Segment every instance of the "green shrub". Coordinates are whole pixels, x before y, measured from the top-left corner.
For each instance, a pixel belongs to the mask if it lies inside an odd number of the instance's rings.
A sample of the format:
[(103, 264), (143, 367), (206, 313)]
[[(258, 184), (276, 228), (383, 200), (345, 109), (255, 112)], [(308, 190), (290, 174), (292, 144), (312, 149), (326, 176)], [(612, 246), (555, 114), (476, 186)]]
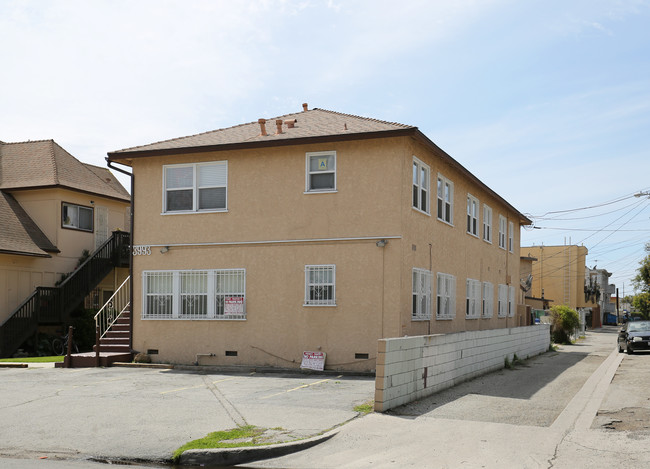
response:
[(565, 305), (556, 305), (551, 308), (551, 332), (554, 343), (567, 344), (571, 344), (571, 335), (579, 328), (580, 322), (579, 315), (576, 311)]

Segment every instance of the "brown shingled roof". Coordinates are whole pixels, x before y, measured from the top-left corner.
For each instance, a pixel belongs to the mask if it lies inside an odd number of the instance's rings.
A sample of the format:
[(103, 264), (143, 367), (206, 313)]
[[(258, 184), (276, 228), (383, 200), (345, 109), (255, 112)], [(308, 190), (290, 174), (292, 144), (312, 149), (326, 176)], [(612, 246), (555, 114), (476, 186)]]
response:
[(47, 252), (59, 252), (59, 251), (18, 203), (13, 196), (0, 190), (0, 226), (2, 226), (2, 230), (0, 230), (0, 253), (4, 253), (40, 257), (51, 257)]
[[(127, 157), (142, 153), (156, 152), (186, 148), (208, 147), (232, 145), (252, 144), (256, 146), (264, 146), (277, 143), (292, 144), (295, 140), (310, 139), (321, 137), (361, 138), (370, 134), (380, 134), (390, 132), (417, 129), (412, 126), (357, 116), (321, 109), (313, 109), (307, 111), (266, 119), (266, 129), (267, 135), (262, 135), (259, 122), (253, 122), (203, 133), (120, 150), (108, 154), (118, 160), (122, 156)], [(276, 120), (283, 120), (282, 133), (277, 134)], [(297, 123), (291, 128), (283, 121), (290, 121), (295, 119)]]
[(82, 163), (52, 140), (43, 140), (15, 143), (8, 143), (0, 142), (0, 190), (11, 190), (60, 186), (106, 197), (127, 201), (131, 199), (128, 193), (108, 170), (103, 169)]

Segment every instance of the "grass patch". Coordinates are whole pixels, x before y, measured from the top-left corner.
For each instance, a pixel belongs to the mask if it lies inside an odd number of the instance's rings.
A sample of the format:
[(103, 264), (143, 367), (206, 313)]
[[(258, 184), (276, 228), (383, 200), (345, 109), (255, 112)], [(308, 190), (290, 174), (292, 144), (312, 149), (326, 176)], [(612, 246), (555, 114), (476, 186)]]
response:
[[(255, 438), (261, 435), (265, 432), (265, 428), (261, 428), (251, 425), (246, 425), (229, 430), (213, 432), (202, 438), (188, 442), (176, 450), (173, 455), (173, 461), (177, 462), (184, 451), (194, 449), (232, 448), (250, 446), (262, 445), (265, 443), (256, 443)], [(247, 441), (235, 441), (244, 439)]]
[(43, 363), (64, 362), (64, 356), (48, 356), (46, 357), (32, 357), (12, 358), (0, 359), (0, 362), (13, 362), (34, 363)]
[(374, 401), (371, 401), (358, 405), (353, 408), (353, 410), (363, 415), (365, 415), (374, 411)]

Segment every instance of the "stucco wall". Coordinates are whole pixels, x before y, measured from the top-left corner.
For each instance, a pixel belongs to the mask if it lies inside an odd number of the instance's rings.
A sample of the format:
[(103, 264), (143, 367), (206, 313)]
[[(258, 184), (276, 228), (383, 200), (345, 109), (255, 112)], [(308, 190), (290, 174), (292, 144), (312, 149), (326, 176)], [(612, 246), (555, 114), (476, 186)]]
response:
[(515, 353), (521, 360), (548, 351), (550, 340), (549, 325), (537, 325), (525, 327), (464, 332), (449, 334), (385, 339), (379, 340), (377, 360), (375, 398), (375, 410), (381, 412), (433, 394), (439, 391), (485, 373), (504, 367), (505, 359), (512, 360)]
[[(61, 253), (51, 253), (51, 258), (45, 258), (0, 254), (0, 323), (7, 319), (12, 311), (33, 292), (37, 286), (51, 287), (61, 279), (62, 274), (69, 273), (76, 267), (83, 250), (88, 249), (91, 253), (95, 248), (95, 233), (61, 228), (61, 203), (65, 202), (92, 207), (103, 206), (108, 209), (108, 223), (109, 237), (111, 231), (118, 229), (128, 231), (129, 227), (125, 225), (125, 211), (128, 203), (59, 188), (18, 191), (13, 193), (15, 198)], [(109, 288), (109, 280), (105, 280), (104, 285)]]

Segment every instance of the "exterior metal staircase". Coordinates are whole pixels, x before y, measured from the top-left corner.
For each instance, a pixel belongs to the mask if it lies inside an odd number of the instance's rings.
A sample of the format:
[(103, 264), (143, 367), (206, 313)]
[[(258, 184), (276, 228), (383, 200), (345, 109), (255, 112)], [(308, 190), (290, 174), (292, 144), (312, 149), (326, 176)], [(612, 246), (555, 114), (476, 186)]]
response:
[(11, 314), (0, 326), (0, 357), (10, 357), (28, 338), (36, 335), (39, 325), (50, 325), (69, 323), (69, 315), (99, 283), (116, 267), (128, 267), (130, 255), (130, 234), (125, 232), (117, 231), (112, 233), (111, 237), (57, 287), (39, 287), (22, 303)]

